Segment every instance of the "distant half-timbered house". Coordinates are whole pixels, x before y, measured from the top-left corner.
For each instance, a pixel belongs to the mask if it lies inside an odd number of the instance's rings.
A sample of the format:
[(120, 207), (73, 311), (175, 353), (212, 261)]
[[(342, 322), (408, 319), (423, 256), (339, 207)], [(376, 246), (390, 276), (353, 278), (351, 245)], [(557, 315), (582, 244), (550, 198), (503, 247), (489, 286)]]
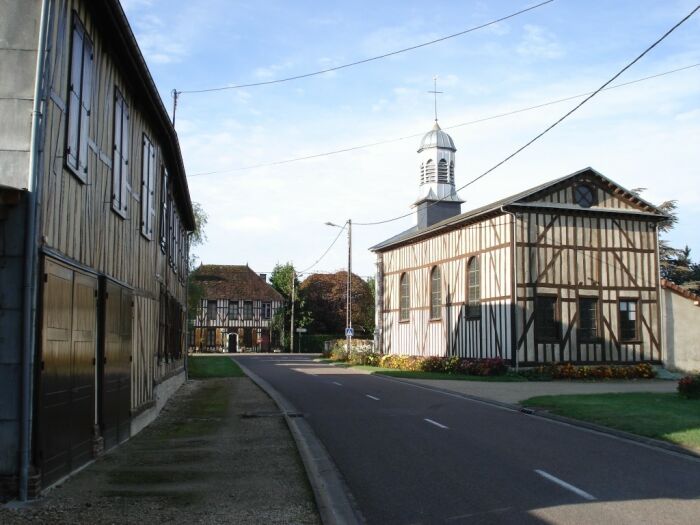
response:
[(200, 287), (201, 299), (191, 323), (189, 347), (192, 352), (243, 352), (258, 351), (267, 352), (279, 347), (279, 334), (273, 328), (273, 317), (284, 305), (283, 298), (272, 286), (267, 283), (265, 274), (256, 274), (248, 265), (202, 265), (190, 276), (195, 287)]
[(188, 255), (187, 237), (195, 222), (178, 139), (118, 0), (9, 0), (0, 3), (0, 185), (0, 400), (0, 497), (26, 496), (76, 470), (104, 450), (119, 444), (152, 420), (170, 394), (184, 381), (186, 276)]
[[(371, 248), (377, 254), (377, 346), (383, 353), (475, 357), (500, 357), (519, 367), (554, 362), (601, 363), (659, 362), (662, 358), (661, 315), (659, 304), (658, 223), (666, 218), (661, 211), (590, 167), (474, 210), (460, 214), (460, 199), (456, 196), (453, 173), (455, 148), (451, 138), (436, 125), (421, 141), (420, 189), (416, 226)], [(439, 164), (444, 158), (449, 169), (440, 176)], [(425, 170), (427, 161), (438, 164), (438, 170)]]

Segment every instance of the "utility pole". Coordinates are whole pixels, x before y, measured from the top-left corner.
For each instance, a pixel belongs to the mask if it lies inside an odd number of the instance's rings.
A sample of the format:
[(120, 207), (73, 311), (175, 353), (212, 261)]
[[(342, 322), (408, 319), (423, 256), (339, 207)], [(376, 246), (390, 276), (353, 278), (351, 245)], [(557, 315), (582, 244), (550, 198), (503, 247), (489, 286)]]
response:
[(352, 223), (350, 218), (347, 222), (348, 226), (348, 267), (347, 290), (347, 302), (346, 315), (347, 313), (346, 326), (349, 330), (346, 329), (346, 348), (349, 355), (351, 350), (352, 328), (352, 302), (351, 298), (352, 254)]
[(291, 274), (292, 282), (291, 305), (291, 310), (290, 333), (290, 353), (294, 353), (294, 325), (295, 303), (295, 270), (293, 269)]

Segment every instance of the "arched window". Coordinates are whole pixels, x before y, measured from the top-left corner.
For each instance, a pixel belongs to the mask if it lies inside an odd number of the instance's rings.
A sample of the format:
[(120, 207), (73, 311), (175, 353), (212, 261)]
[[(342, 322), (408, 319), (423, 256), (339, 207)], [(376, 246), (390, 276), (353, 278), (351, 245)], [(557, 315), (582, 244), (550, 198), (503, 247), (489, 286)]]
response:
[(481, 314), (480, 301), (481, 297), (480, 290), (480, 265), (478, 256), (476, 256), (471, 258), (468, 264), (467, 269), (467, 316), (471, 318), (478, 318)]
[(433, 159), (429, 159), (426, 163), (425, 168), (425, 179), (426, 183), (435, 182), (435, 165), (432, 160)]
[(410, 298), (410, 294), (409, 281), (407, 273), (402, 273), (400, 280), (400, 303), (399, 307), (400, 311), (400, 321), (405, 321), (409, 320)]
[(438, 166), (438, 182), (446, 184), (449, 182), (448, 175), (448, 167), (446, 159), (440, 159)]
[(450, 183), (453, 184), (455, 183), (454, 174), (454, 161), (451, 161), (449, 167), (449, 175)]
[(435, 266), (431, 271), (430, 280), (430, 315), (431, 319), (441, 319), (441, 272), (439, 267)]

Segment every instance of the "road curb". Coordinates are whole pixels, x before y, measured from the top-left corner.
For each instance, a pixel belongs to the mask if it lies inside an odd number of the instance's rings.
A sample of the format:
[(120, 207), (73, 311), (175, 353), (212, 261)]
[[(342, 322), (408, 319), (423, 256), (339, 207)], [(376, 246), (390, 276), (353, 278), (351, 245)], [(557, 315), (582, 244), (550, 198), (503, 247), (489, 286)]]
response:
[(308, 423), (304, 419), (297, 417), (298, 412), (290, 402), (265, 380), (253, 372), (239, 360), (233, 359), (247, 376), (275, 402), (283, 413), (288, 427), (295, 441), (313, 491), (317, 506), (324, 525), (345, 525), (364, 524), (365, 520), (356, 504), (353, 496), (333, 460), (325, 447), (316, 436)]
[(376, 377), (400, 382), (470, 400), (510, 410), (580, 428), (599, 433), (613, 436), (617, 438), (633, 442), (652, 448), (657, 448), (669, 452), (689, 457), (695, 460), (700, 460), (700, 454), (674, 444), (663, 441), (584, 421), (558, 415), (541, 409), (525, 407), (519, 404), (512, 404), (441, 388), (417, 383), (409, 379), (386, 376), (379, 374), (370, 374)]

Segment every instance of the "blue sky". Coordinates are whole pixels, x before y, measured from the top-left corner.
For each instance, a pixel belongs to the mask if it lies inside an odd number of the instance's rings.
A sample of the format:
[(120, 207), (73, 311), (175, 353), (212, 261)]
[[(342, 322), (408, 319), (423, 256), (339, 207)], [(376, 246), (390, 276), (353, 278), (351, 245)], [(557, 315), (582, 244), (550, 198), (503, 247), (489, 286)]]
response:
[[(239, 168), (423, 133), (432, 126), (432, 77), (438, 75), (440, 122), (443, 128), (595, 89), (694, 8), (694, 1), (587, 1), (557, 0), (506, 22), (408, 53), (324, 75), (275, 85), (181, 96), (176, 121), (193, 200), (202, 203), (209, 215), (208, 243), (195, 251), (204, 263), (248, 264), (257, 271), (270, 271), (276, 262), (292, 261), (301, 269), (314, 262), (337, 234), (323, 222), (374, 221), (407, 213), (418, 192), (417, 137), (312, 160), (248, 170)], [(516, 1), (254, 2), (214, 0), (121, 0), (166, 105), (171, 106), (170, 91), (206, 88), (286, 77), (351, 62), (441, 37), (503, 16), (537, 3)], [(700, 66), (600, 94), (539, 142), (483, 180), (460, 193), (464, 211), (590, 165), (627, 188), (645, 187), (644, 197), (656, 203), (669, 199), (679, 200), (680, 223), (668, 238), (674, 246), (690, 245), (697, 261), (700, 251)], [(492, 166), (557, 119), (577, 103), (578, 99), (540, 109), (449, 130), (457, 146), (456, 182), (458, 186)], [(700, 63), (700, 15), (696, 15), (618, 80), (622, 82)], [(367, 247), (413, 225), (412, 217), (381, 226), (354, 229), (354, 271), (365, 276), (374, 273), (374, 259)], [(346, 251), (340, 240), (316, 269), (330, 271), (345, 268)]]

